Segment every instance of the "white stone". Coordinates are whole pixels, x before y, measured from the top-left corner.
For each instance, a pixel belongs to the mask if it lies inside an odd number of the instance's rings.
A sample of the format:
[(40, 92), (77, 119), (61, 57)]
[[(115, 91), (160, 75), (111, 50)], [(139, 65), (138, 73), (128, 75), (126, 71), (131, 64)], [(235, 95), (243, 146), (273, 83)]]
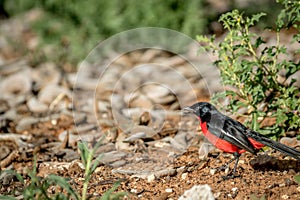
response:
[(148, 176), (147, 179), (148, 182), (151, 182), (155, 180), (155, 176), (156, 175), (152, 174)]
[(187, 178), (188, 174), (189, 173), (184, 173), (181, 175), (181, 179), (185, 180)]
[(172, 193), (173, 191), (173, 189), (172, 188), (168, 188), (164, 190), (168, 193)]
[(48, 110), (48, 106), (45, 104), (39, 101), (35, 98), (34, 97), (30, 99), (27, 103), (27, 105), (30, 111), (34, 113), (42, 113), (47, 111)]
[(186, 191), (185, 191), (183, 195), (179, 197), (179, 200), (213, 200), (215, 199), (213, 194), (209, 185), (205, 184), (206, 185), (196, 185), (194, 186), (190, 189)]

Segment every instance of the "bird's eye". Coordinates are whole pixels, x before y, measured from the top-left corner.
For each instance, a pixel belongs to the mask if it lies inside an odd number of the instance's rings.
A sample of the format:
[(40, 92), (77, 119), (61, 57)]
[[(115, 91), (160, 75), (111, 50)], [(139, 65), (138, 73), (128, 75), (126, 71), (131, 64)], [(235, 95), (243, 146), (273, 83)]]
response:
[(203, 113), (205, 113), (209, 111), (210, 110), (206, 107), (203, 107), (202, 110)]

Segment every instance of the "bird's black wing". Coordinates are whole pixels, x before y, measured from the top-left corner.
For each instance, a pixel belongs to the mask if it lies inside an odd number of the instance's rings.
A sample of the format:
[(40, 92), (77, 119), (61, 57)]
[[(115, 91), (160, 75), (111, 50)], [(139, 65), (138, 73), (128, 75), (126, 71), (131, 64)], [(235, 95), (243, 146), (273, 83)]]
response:
[(241, 149), (244, 149), (254, 154), (256, 152), (253, 146), (246, 135), (245, 134), (247, 130), (247, 129), (244, 125), (239, 122), (232, 119), (218, 112), (213, 114), (212, 115), (210, 119), (207, 123), (208, 129), (211, 133), (224, 140), (236, 146)]

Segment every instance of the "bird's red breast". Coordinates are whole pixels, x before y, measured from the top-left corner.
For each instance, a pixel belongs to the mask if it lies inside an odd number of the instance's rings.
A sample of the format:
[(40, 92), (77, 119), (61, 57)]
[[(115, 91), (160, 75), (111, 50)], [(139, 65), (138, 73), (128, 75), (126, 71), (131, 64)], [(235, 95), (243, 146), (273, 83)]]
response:
[(237, 152), (240, 154), (245, 152), (247, 150), (241, 149), (225, 140), (222, 139), (213, 134), (208, 130), (206, 122), (201, 122), (201, 119), (200, 121), (200, 126), (204, 135), (208, 140), (210, 142), (216, 147), (221, 150), (225, 152), (232, 153)]

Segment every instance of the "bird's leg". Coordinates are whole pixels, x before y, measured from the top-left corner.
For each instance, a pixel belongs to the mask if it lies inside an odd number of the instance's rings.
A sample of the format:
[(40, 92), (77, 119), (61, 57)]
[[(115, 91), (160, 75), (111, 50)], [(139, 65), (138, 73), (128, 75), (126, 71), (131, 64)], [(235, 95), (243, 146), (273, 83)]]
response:
[(227, 175), (222, 177), (224, 180), (230, 179), (238, 177), (240, 177), (235, 175), (237, 166), (239, 161), (240, 155), (240, 153), (239, 155), (236, 151), (233, 155), (234, 155), (234, 158), (228, 162), (230, 163), (234, 160), (236, 160), (234, 167), (232, 172)]
[(233, 158), (228, 162), (221, 166), (215, 169), (218, 171), (224, 170), (227, 169), (232, 162), (237, 159), (235, 154), (234, 157), (235, 158)]

